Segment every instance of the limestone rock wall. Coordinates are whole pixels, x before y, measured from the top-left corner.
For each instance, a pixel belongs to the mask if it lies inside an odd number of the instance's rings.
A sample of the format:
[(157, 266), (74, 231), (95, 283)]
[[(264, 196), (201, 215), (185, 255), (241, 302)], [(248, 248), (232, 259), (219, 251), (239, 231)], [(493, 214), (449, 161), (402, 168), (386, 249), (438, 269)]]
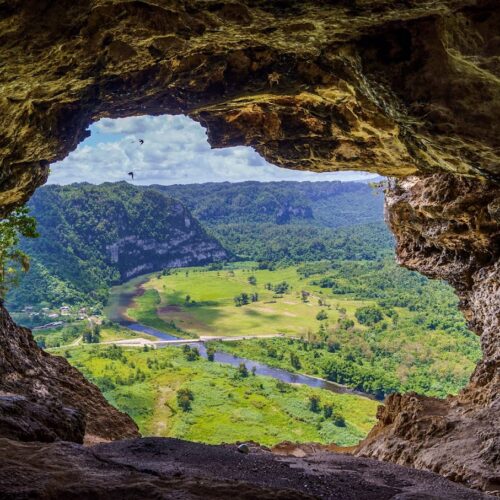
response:
[(251, 145), (270, 161), (283, 167), (314, 170), (359, 169), (400, 176), (439, 170), (491, 176), (499, 175), (499, 148), (500, 82), (498, 29), (500, 14), (496, 0), (360, 0), (310, 1), (128, 0), (1, 0), (0, 5), (0, 206), (5, 210), (24, 200), (46, 179), (49, 163), (64, 158), (86, 135), (85, 128), (98, 118), (163, 113), (187, 113), (207, 127), (210, 144), (217, 147), (240, 144)]
[(423, 178), (410, 178), (400, 181), (393, 181), (386, 195), (387, 219), (396, 237), (398, 258), (403, 265), (421, 272), (432, 278), (445, 279), (454, 286), (461, 300), (460, 305), (471, 329), (481, 336), (483, 358), (476, 368), (466, 389), (456, 397), (440, 400), (410, 394), (390, 396), (379, 412), (379, 422), (357, 451), (358, 455), (375, 457), (434, 471), (484, 490), (500, 493), (500, 267), (500, 188), (489, 182), (441, 174)]
[(85, 439), (88, 443), (118, 439), (130, 438), (139, 436), (138, 428), (129, 416), (120, 412), (108, 404), (97, 387), (87, 381), (79, 371), (72, 367), (64, 358), (50, 355), (38, 348), (29, 330), (18, 326), (12, 321), (7, 311), (0, 304), (0, 435), (24, 441), (42, 441), (67, 440), (81, 442)]

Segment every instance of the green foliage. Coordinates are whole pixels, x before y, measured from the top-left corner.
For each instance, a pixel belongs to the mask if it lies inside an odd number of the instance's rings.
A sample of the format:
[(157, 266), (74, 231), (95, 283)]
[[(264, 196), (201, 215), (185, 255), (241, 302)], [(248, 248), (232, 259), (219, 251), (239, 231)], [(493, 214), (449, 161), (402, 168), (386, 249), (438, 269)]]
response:
[[(101, 304), (106, 302), (110, 285), (132, 277), (138, 268), (142, 273), (163, 270), (176, 260), (186, 256), (185, 245), (209, 243), (216, 249), (223, 250), (203, 229), (180, 202), (154, 190), (132, 186), (126, 183), (108, 183), (97, 186), (88, 184), (76, 184), (68, 186), (51, 185), (38, 189), (28, 204), (38, 223), (40, 238), (33, 240), (24, 237), (19, 245), (22, 251), (31, 256), (33, 265), (16, 290), (9, 294), (8, 301), (11, 308), (21, 308), (25, 305), (37, 305), (44, 301), (56, 307), (63, 302), (70, 304)], [(22, 236), (29, 236), (34, 231), (26, 214), (18, 212), (14, 220)], [(137, 241), (146, 242), (151, 249), (137, 252)], [(181, 235), (190, 236), (180, 245), (169, 244)], [(170, 247), (168, 252), (156, 252), (154, 244)], [(202, 257), (201, 263), (211, 262), (211, 257)], [(193, 258), (193, 264), (200, 261)]]
[(216, 351), (213, 347), (209, 346), (207, 349), (207, 360), (211, 362), (213, 362), (215, 359), (215, 355)]
[(186, 360), (191, 362), (195, 361), (199, 359), (200, 355), (199, 351), (197, 347), (191, 347), (188, 345), (183, 346), (183, 351), (185, 355)]
[[(399, 267), (390, 259), (380, 262), (356, 261), (342, 261), (307, 263), (297, 266), (297, 273), (311, 289), (323, 291), (322, 297), (328, 304), (329, 326), (321, 326), (302, 340), (267, 339), (216, 344), (217, 348), (245, 358), (261, 361), (276, 367), (321, 377), (373, 394), (382, 399), (387, 393), (413, 391), (425, 395), (443, 397), (449, 394), (455, 394), (464, 387), (480, 355), (480, 346), (476, 335), (467, 330), (463, 317), (458, 309), (458, 300), (450, 287)], [(318, 286), (326, 276), (339, 285), (333, 291)], [(314, 310), (315, 305), (311, 304), (306, 310)], [(298, 358), (301, 368), (296, 368)]]
[(234, 302), (237, 307), (240, 307), (246, 305), (250, 303), (250, 299), (249, 295), (245, 292), (243, 292), (235, 297), (234, 298)]
[(239, 367), (238, 368), (238, 376), (242, 378), (245, 378), (249, 376), (249, 373), (245, 363), (240, 363)]
[(191, 390), (190, 390), (186, 388), (181, 388), (177, 393), (177, 403), (180, 408), (185, 412), (187, 412), (191, 410), (191, 404), (193, 400), (194, 402), (194, 396)]
[(315, 413), (319, 413), (321, 408), (320, 403), (320, 397), (317, 395), (313, 395), (309, 397), (309, 410)]
[(358, 308), (355, 313), (355, 316), (359, 323), (363, 325), (372, 326), (381, 321), (384, 317), (382, 312), (379, 307), (365, 306), (366, 307)]
[(301, 367), (300, 358), (293, 352), (291, 352), (290, 355), (290, 363), (292, 367), (296, 370), (300, 370), (302, 366)]
[(277, 284), (272, 287), (274, 288), (272, 288), (276, 294), (281, 295), (286, 293), (289, 291), (290, 287), (289, 283), (288, 283), (285, 281), (282, 282)]
[(332, 417), (334, 412), (333, 406), (328, 404), (327, 404), (323, 406), (323, 412), (325, 419), (328, 419)]
[(20, 271), (29, 272), (30, 262), (27, 254), (19, 248), (19, 244), (21, 237), (28, 238), (37, 238), (39, 235), (36, 228), (37, 224), (35, 218), (29, 215), (29, 210), (26, 206), (14, 210), (4, 219), (0, 220), (0, 299), (4, 299), (6, 294), (10, 289), (18, 284)]
[[(354, 445), (365, 436), (375, 422), (376, 402), (352, 395), (336, 394), (329, 391), (280, 382), (269, 377), (255, 376), (239, 377), (237, 368), (200, 359), (192, 362), (187, 361), (180, 347), (171, 347), (144, 352), (140, 350), (101, 345), (72, 347), (69, 362), (78, 368), (88, 378), (99, 386), (110, 403), (129, 414), (137, 423), (142, 434), (177, 438), (213, 444), (253, 440), (269, 447), (283, 441), (302, 442), (335, 443), (342, 446)], [(345, 418), (346, 426), (342, 428), (335, 426), (333, 420), (324, 419), (323, 412), (314, 413), (309, 410), (308, 402), (311, 395), (318, 395), (323, 406), (330, 405)]]
[(323, 321), (327, 319), (328, 319), (328, 315), (326, 311), (324, 310), (322, 310), (317, 313), (316, 318), (319, 321)]
[(159, 190), (180, 200), (190, 208), (194, 216), (229, 250), (242, 259), (260, 261), (261, 269), (268, 269), (278, 262), (286, 264), (323, 259), (376, 259), (390, 251), (393, 244), (392, 238), (383, 222), (383, 197), (374, 195), (373, 191), (368, 185), (361, 183), (320, 182), (316, 183), (302, 182), (274, 182), (268, 183), (244, 182), (229, 184), (229, 183), (193, 185), (154, 186)]

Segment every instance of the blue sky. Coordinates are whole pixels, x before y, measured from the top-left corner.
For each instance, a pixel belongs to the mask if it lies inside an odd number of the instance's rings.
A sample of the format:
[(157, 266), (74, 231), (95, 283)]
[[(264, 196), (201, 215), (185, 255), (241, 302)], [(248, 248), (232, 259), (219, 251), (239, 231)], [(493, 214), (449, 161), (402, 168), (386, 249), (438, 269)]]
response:
[[(179, 116), (147, 116), (118, 119), (103, 119), (90, 126), (91, 136), (80, 144), (77, 149), (62, 161), (52, 164), (49, 183), (64, 184), (83, 181), (93, 183), (112, 182), (130, 179), (127, 173), (133, 170), (135, 177), (134, 183), (143, 185), (154, 184), (178, 184), (212, 182), (236, 182), (249, 180), (272, 181), (285, 180), (308, 181), (333, 180), (357, 180), (370, 178), (375, 175), (361, 172), (316, 173), (287, 170), (268, 163), (250, 147), (236, 147), (221, 149), (210, 149), (203, 127), (188, 117)], [(145, 142), (141, 146), (140, 139)]]

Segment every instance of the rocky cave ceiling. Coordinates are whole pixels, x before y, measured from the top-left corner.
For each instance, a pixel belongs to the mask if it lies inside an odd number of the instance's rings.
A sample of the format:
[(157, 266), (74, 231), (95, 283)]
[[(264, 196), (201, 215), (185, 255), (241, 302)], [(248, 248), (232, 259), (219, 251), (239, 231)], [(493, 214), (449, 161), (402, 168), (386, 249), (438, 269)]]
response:
[[(50, 163), (63, 158), (85, 138), (87, 126), (98, 118), (185, 113), (206, 127), (211, 146), (251, 145), (271, 163), (288, 168), (318, 171), (369, 170), (393, 177), (387, 193), (387, 217), (397, 240), (397, 252), (400, 262), (429, 276), (448, 279), (456, 289), (469, 325), (481, 336), (484, 355), (463, 394), (443, 401), (411, 395), (390, 397), (376, 427), (356, 453), (433, 470), (481, 489), (500, 490), (500, 374), (500, 268), (500, 187), (500, 11), (497, 0), (335, 0), (325, 1), (129, 0), (0, 0), (0, 214), (24, 202), (46, 180)], [(15, 327), (3, 309), (0, 337), (0, 389), (28, 398), (14, 409), (47, 439), (54, 436), (80, 440), (85, 430), (68, 407), (92, 416), (85, 435), (117, 438), (132, 436), (137, 432), (131, 421), (108, 406), (100, 394), (64, 363), (38, 351), (28, 331)]]

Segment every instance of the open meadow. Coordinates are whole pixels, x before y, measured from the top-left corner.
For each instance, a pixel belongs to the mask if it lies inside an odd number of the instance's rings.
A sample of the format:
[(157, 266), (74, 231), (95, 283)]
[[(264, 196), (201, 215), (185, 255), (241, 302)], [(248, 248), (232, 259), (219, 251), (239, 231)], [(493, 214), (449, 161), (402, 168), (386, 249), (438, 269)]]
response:
[[(319, 327), (318, 315), (323, 311), (328, 321), (334, 323), (344, 314), (354, 315), (356, 309), (374, 301), (360, 300), (328, 294), (318, 286), (313, 285), (297, 273), (297, 265), (273, 270), (263, 270), (253, 269), (254, 263), (244, 263), (234, 267), (214, 271), (207, 268), (190, 268), (171, 271), (169, 275), (153, 277), (143, 285), (144, 294), (136, 298), (133, 307), (127, 310), (127, 315), (140, 322), (159, 329), (171, 327), (172, 322), (181, 330), (201, 336), (232, 336), (282, 334), (294, 336), (305, 336)], [(248, 304), (236, 305), (235, 298), (248, 294)]]

